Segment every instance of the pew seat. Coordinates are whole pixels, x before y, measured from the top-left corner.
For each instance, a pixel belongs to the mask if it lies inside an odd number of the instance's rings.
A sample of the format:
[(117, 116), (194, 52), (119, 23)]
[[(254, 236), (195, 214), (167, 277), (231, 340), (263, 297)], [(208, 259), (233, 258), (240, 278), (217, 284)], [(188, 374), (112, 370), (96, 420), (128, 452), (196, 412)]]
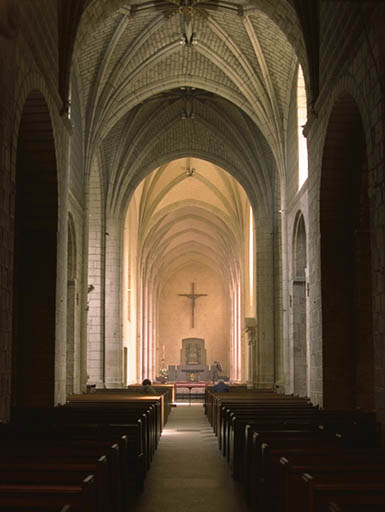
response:
[(46, 484), (42, 483), (38, 484), (18, 483), (0, 483), (0, 508), (8, 509), (11, 507), (40, 507), (43, 509), (47, 507), (62, 507), (67, 504), (70, 504), (72, 512), (94, 512), (96, 509), (96, 494), (95, 483), (93, 475), (89, 475), (78, 484), (61, 485), (59, 484)]
[(360, 471), (353, 476), (349, 472), (335, 471), (333, 474), (325, 475), (310, 474), (306, 473), (302, 475), (302, 491), (300, 497), (298, 512), (321, 512), (332, 501), (342, 506), (356, 506), (381, 505), (385, 508), (385, 475), (383, 470), (377, 473)]

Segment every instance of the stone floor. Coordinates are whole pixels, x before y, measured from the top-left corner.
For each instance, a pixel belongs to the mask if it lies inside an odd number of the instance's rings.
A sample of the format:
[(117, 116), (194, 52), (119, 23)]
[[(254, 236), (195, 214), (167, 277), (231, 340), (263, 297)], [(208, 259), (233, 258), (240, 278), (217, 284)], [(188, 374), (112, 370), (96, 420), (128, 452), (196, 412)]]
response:
[(177, 407), (173, 408), (150, 469), (146, 477), (144, 491), (138, 499), (136, 506), (130, 508), (130, 512), (248, 512), (238, 486), (232, 479), (227, 465), (218, 448), (217, 440), (204, 414), (202, 403), (187, 404), (178, 403)]

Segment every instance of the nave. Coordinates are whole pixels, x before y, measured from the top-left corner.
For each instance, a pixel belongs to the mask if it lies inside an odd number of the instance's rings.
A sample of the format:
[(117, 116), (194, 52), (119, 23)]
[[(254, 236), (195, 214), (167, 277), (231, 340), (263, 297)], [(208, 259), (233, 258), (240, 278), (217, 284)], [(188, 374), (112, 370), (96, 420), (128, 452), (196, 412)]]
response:
[(224, 512), (246, 512), (247, 508), (240, 489), (232, 478), (227, 464), (218, 447), (218, 442), (212, 428), (209, 424), (201, 403), (192, 403), (191, 405), (179, 404), (172, 411), (159, 443), (158, 448), (144, 484), (144, 491), (138, 498), (136, 506), (130, 510), (134, 512), (185, 512), (189, 511), (202, 512), (217, 510)]
[(385, 451), (381, 442), (381, 426), (372, 412), (323, 409), (315, 406), (306, 398), (274, 393), (270, 390), (247, 390), (233, 384), (229, 392), (219, 393), (206, 389), (204, 404), (175, 402), (170, 384), (159, 384), (154, 389), (159, 395), (144, 395), (138, 386), (112, 390), (97, 390), (87, 394), (71, 395), (65, 405), (51, 408), (13, 408), (12, 423), (0, 425), (0, 512), (138, 512), (194, 510), (204, 512), (215, 506), (226, 512), (247, 512), (246, 497), (251, 511), (266, 512), (383, 512), (385, 505)]

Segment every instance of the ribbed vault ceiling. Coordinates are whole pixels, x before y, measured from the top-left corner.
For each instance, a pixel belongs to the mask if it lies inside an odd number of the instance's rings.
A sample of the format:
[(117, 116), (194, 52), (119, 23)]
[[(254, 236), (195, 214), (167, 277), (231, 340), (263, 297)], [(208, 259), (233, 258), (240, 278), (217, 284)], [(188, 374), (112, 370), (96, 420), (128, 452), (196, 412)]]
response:
[(221, 274), (224, 281), (229, 283), (238, 276), (241, 262), (241, 245), (244, 237), (245, 223), (248, 213), (249, 203), (245, 192), (231, 175), (207, 161), (191, 158), (181, 158), (159, 168), (146, 177), (135, 192), (135, 204), (137, 209), (139, 252), (143, 272), (150, 281), (165, 282), (169, 276), (191, 263), (208, 266)]
[(275, 173), (284, 176), (286, 156), (286, 126), (291, 89), (298, 61), (296, 54), (303, 55), (303, 43), (296, 14), (290, 3), (284, 0), (224, 1), (174, 0), (166, 1), (94, 0), (83, 15), (75, 51), (76, 86), (80, 92), (83, 111), (86, 156), (89, 166), (97, 151), (101, 152), (107, 195), (107, 210), (114, 214), (122, 213), (134, 189), (145, 175), (153, 169), (179, 157), (201, 157), (231, 172), (248, 191), (252, 200), (268, 209), (271, 204)]

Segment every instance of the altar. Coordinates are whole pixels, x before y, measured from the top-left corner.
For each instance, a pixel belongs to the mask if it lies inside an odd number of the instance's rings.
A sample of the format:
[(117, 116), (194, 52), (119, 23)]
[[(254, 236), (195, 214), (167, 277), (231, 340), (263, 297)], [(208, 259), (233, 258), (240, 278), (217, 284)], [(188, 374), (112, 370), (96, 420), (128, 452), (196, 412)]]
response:
[(206, 350), (204, 346), (204, 339), (198, 338), (186, 338), (182, 340), (182, 348), (180, 352), (180, 357), (181, 365), (168, 365), (168, 382), (175, 382), (180, 381), (187, 382), (206, 382), (210, 380), (210, 370), (207, 364), (207, 357)]

